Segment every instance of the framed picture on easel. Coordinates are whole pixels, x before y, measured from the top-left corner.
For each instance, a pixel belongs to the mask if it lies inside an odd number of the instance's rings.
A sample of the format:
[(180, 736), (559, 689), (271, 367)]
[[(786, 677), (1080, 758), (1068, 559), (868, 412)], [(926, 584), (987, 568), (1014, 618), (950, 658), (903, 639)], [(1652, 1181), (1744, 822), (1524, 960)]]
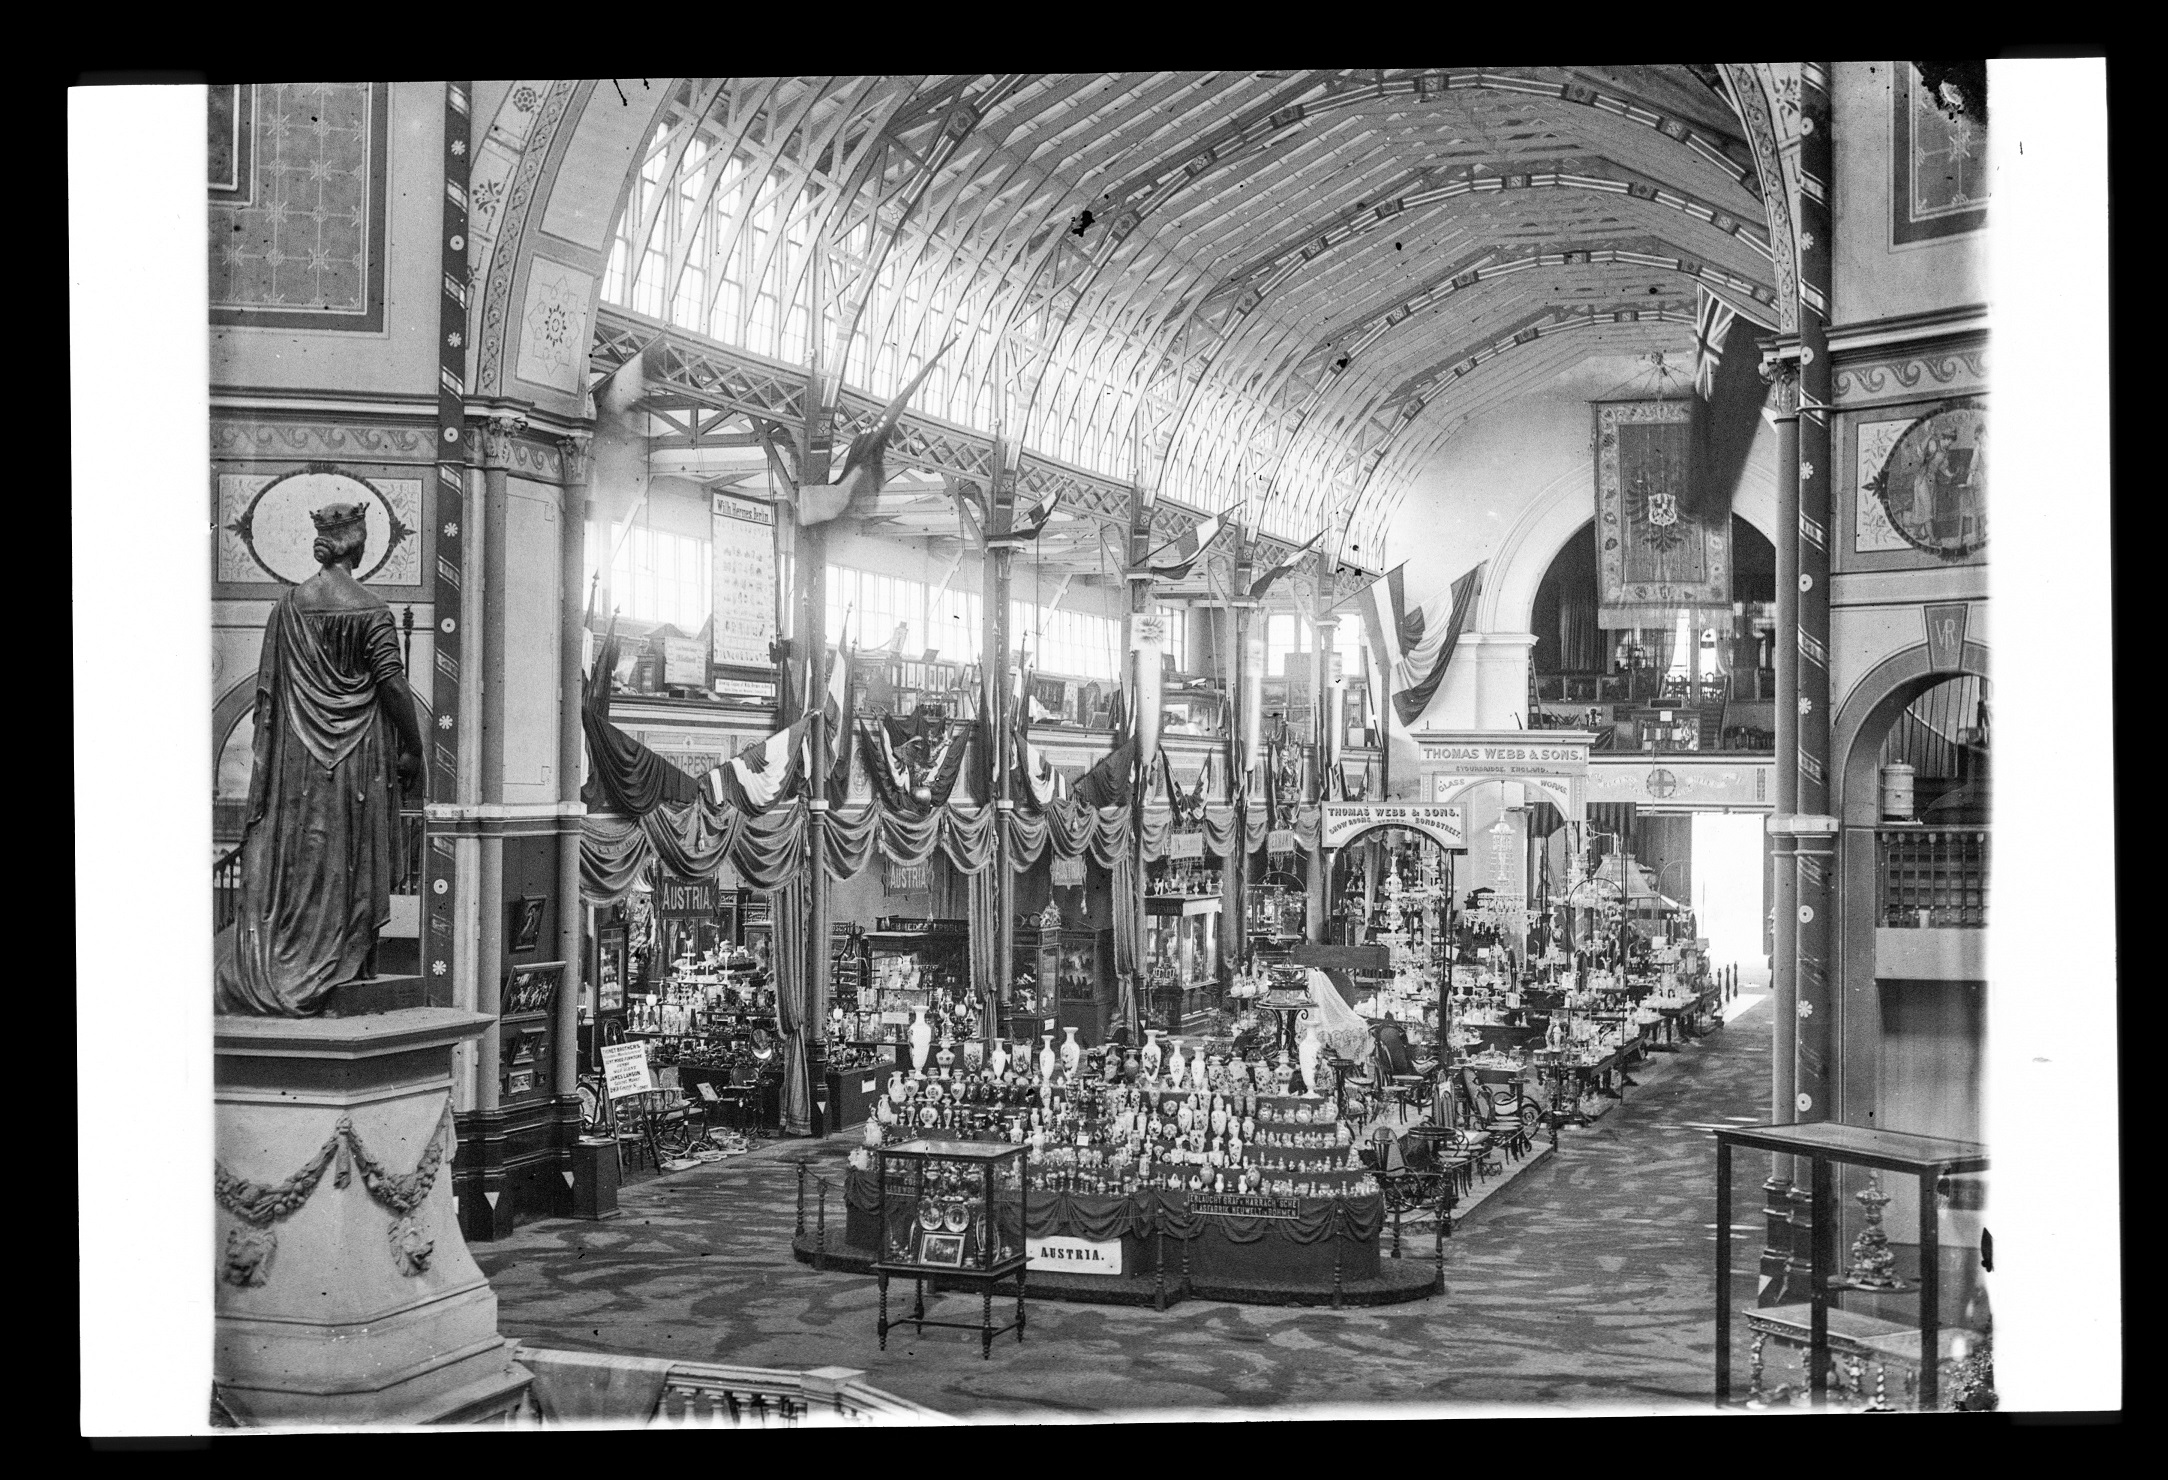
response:
[(599, 1013), (617, 1011), (623, 1009), (628, 947), (628, 933), (625, 926), (602, 927), (597, 933), (595, 970), (593, 974), (594, 1010)]

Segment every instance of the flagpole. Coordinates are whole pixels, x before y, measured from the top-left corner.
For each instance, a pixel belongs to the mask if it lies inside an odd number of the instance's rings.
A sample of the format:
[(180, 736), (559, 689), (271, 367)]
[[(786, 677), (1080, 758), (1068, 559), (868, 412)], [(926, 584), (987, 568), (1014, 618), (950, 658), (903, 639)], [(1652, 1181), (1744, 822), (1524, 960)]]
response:
[[(791, 720), (806, 718), (813, 763), (805, 780), (808, 812), (806, 872), (804, 878), (807, 909), (802, 1016), (798, 1027), (805, 1102), (785, 1104), (786, 1130), (827, 1131), (831, 1127), (814, 1122), (815, 1080), (826, 1060), (822, 1045), (829, 992), (828, 883), (826, 876), (827, 771), (825, 590), (827, 525), (800, 525), (796, 532), (800, 614), (798, 631), (808, 663), (807, 687)], [(800, 460), (800, 496), (829, 482), (836, 383), (824, 366), (825, 317), (821, 268), (826, 239), (817, 235), (809, 266), (809, 366), (803, 448)]]

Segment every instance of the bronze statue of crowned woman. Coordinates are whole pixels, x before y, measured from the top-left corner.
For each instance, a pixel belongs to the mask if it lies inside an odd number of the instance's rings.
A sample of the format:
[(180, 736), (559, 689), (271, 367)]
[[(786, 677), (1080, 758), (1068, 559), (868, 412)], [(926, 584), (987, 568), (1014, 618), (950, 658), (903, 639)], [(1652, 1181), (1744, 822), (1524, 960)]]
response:
[(422, 743), (391, 610), (355, 576), (367, 540), (362, 505), (338, 504), (312, 511), (318, 572), (283, 594), (267, 618), (255, 694), (255, 736), (239, 900), (234, 923), (217, 938), (216, 1010), (230, 1014), (301, 1017), (322, 1012), (334, 987), (374, 976), (377, 934), (387, 921), (400, 795), (422, 787)]

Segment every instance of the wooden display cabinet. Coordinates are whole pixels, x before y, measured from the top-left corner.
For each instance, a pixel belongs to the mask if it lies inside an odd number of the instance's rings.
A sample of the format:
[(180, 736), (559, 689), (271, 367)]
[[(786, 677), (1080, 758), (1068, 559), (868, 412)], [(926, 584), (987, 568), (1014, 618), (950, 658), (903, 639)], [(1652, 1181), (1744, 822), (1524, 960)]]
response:
[(1033, 1020), (1055, 1019), (1056, 1032), (1075, 1026), (1080, 1044), (1090, 1048), (1104, 1041), (1113, 1004), (1112, 931), (1020, 926), (1015, 933), (1012, 977), (1020, 978), (1029, 972), (1038, 987), (1040, 1007)]

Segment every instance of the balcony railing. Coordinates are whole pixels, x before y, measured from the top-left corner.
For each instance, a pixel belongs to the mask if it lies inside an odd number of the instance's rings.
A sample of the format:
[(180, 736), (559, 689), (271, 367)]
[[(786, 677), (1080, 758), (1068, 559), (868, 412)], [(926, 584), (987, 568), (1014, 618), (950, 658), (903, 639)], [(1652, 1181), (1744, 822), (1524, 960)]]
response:
[[(395, 895), (414, 895), (420, 892), (423, 872), (424, 816), (419, 810), (400, 813), (392, 841), (392, 873), (389, 892)], [(212, 877), (214, 931), (222, 930), (232, 923), (237, 909), (241, 883), (241, 863), (244, 844), (237, 844), (215, 858)]]
[(1888, 825), (1878, 830), (1878, 924), (1885, 928), (1978, 928), (1986, 926), (1990, 833), (1985, 827), (1939, 828), (1916, 825)]
[(517, 1357), (535, 1377), (528, 1403), (512, 1424), (522, 1427), (584, 1422), (677, 1427), (784, 1427), (883, 1424), (927, 1425), (953, 1422), (937, 1412), (870, 1386), (857, 1369), (823, 1368), (804, 1372), (548, 1349), (522, 1344)]

